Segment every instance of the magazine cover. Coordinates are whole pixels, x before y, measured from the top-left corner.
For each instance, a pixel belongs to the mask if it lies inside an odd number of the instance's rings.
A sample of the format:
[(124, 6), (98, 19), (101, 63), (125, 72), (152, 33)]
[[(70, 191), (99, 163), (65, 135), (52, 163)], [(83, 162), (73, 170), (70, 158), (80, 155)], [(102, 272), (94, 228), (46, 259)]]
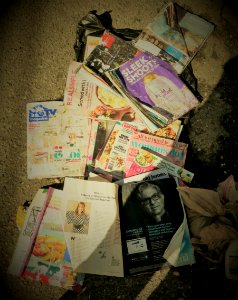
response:
[(114, 70), (122, 80), (128, 91), (142, 103), (150, 107), (162, 116), (161, 122), (165, 126), (173, 121), (178, 119), (197, 106), (200, 103), (180, 78), (171, 70), (171, 66), (157, 57), (147, 52), (145, 52), (138, 55), (137, 56), (121, 66), (118, 69)]
[(142, 148), (141, 149), (135, 148), (134, 149), (130, 148), (127, 154), (125, 163), (126, 167), (124, 176), (127, 177), (135, 176), (143, 173), (152, 171), (156, 169), (165, 169), (168, 174), (181, 179), (187, 183), (191, 183), (194, 176), (194, 174), (187, 170), (182, 167), (175, 164), (166, 159), (167, 158), (150, 149)]
[(47, 101), (43, 102), (27, 103), (27, 171), (29, 179), (42, 178), (49, 178), (69, 176), (83, 176), (85, 171), (87, 150), (89, 135), (89, 119), (81, 117), (77, 110), (69, 110), (63, 103), (63, 101)]
[(84, 278), (84, 274), (74, 272), (71, 266), (71, 263), (64, 236), (62, 222), (60, 217), (61, 198), (56, 195), (62, 191), (60, 191), (50, 188), (52, 191), (52, 195), (42, 220), (30, 258), (22, 275), (22, 277), (43, 283), (68, 289), (71, 289), (77, 285), (82, 285)]
[(102, 76), (104, 72), (117, 67), (132, 58), (140, 52), (138, 49), (133, 46), (131, 42), (124, 40), (106, 30), (102, 35), (100, 44), (94, 48), (94, 49), (88, 57), (85, 64), (96, 73)]
[(119, 179), (124, 177), (125, 163), (128, 149), (130, 145), (130, 141), (135, 131), (137, 131), (137, 127), (129, 124), (130, 123), (123, 123), (117, 122), (113, 128), (103, 148), (96, 158), (95, 165), (96, 169), (95, 170), (99, 172), (108, 172), (112, 176)]
[[(118, 180), (126, 177), (135, 175), (139, 173), (139, 169), (144, 172), (154, 169), (159, 164), (159, 159), (156, 155), (157, 154), (163, 158), (177, 166), (176, 169), (180, 169), (184, 166), (186, 158), (188, 144), (183, 143), (138, 131), (136, 127), (128, 124), (124, 124), (116, 123), (107, 140), (103, 148), (96, 158), (95, 167), (96, 172), (104, 171), (108, 173), (116, 179)], [(152, 151), (156, 154), (154, 155), (147, 153), (149, 154), (144, 156), (145, 150)], [(138, 164), (140, 161), (140, 167)]]
[(176, 189), (177, 183), (174, 178), (165, 178), (156, 180), (133, 183), (127, 183), (122, 186), (122, 205), (120, 214), (121, 218), (121, 224), (123, 248), (125, 261), (125, 274), (136, 274), (161, 268), (170, 265), (176, 266), (181, 265), (190, 265), (194, 263), (194, 258), (190, 240), (186, 236), (188, 232), (186, 228), (187, 226), (186, 216), (182, 202)]
[(143, 121), (131, 106), (129, 101), (116, 92), (105, 82), (85, 66), (77, 62), (74, 61), (70, 63), (64, 96), (64, 104), (69, 108), (73, 108), (77, 109), (81, 115), (92, 119), (109, 120), (120, 120), (130, 122), (137, 122), (143, 124)]
[(88, 149), (87, 164), (87, 173), (92, 172), (95, 166), (95, 162), (96, 158), (102, 150), (112, 130), (115, 125), (115, 122), (111, 121), (106, 121), (94, 119), (92, 119), (91, 122), (91, 127), (89, 145)]
[(134, 42), (135, 46), (144, 51), (150, 52), (171, 64), (178, 74), (181, 74), (184, 69), (200, 49), (214, 29), (214, 25), (213, 24), (198, 16), (187, 11), (176, 3), (170, 2), (164, 6), (154, 20), (148, 24)]

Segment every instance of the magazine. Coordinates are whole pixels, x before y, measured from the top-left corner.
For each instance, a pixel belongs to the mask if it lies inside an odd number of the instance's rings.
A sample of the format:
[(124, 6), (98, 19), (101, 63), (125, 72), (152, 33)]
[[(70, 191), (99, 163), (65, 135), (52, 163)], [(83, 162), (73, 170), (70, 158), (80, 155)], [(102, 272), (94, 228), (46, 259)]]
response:
[(180, 178), (183, 181), (187, 183), (191, 183), (194, 176), (193, 173), (169, 161), (164, 157), (157, 152), (147, 148), (142, 147), (141, 149), (136, 148), (132, 148), (128, 151), (125, 163), (126, 168), (124, 174), (125, 178), (151, 171), (155, 169), (166, 169), (169, 175)]
[(84, 176), (86, 164), (86, 159), (89, 136), (89, 129), (90, 121), (86, 118), (82, 117), (77, 110), (69, 110), (63, 103), (63, 101), (47, 101), (43, 102), (27, 103), (27, 171), (29, 179), (42, 178), (48, 178), (70, 176)]
[(120, 218), (122, 225), (122, 245), (124, 252), (125, 274), (131, 275), (165, 267), (170, 265), (174, 266), (189, 265), (195, 263), (194, 255), (189, 236), (188, 226), (185, 211), (177, 190), (178, 182), (173, 178), (163, 178), (146, 181), (129, 183), (122, 185), (122, 205), (120, 213)]
[(133, 43), (126, 41), (115, 35), (106, 30), (102, 35), (100, 44), (94, 48), (94, 49), (88, 57), (85, 64), (96, 73), (102, 77), (106, 80), (107, 79), (103, 75), (106, 71), (110, 70), (119, 66), (130, 59), (137, 55), (140, 51), (131, 44)]
[(62, 222), (60, 216), (60, 210), (62, 203), (62, 198), (57, 196), (60, 190), (49, 188), (51, 193), (51, 198), (46, 209), (37, 234), (34, 246), (31, 253), (30, 258), (21, 276), (34, 281), (38, 281), (42, 283), (60, 287), (67, 289), (74, 289), (78, 285), (82, 286), (84, 279), (84, 274), (73, 271), (64, 236)]
[(120, 230), (118, 203), (117, 197), (118, 193), (117, 185), (111, 183), (92, 181), (66, 177), (62, 193), (63, 204), (61, 212), (63, 223), (65, 237), (73, 268), (79, 272), (92, 274), (116, 276), (120, 277), (123, 276), (123, 265)]
[(116, 69), (109, 71), (118, 80), (121, 80), (128, 91), (137, 99), (142, 103), (144, 109), (146, 109), (145, 105), (152, 109), (157, 113), (157, 117), (161, 116), (160, 120), (162, 127), (167, 125), (183, 116), (198, 105), (200, 103), (180, 78), (174, 72), (171, 66), (154, 55), (147, 52), (143, 53), (139, 54), (128, 62)]
[(169, 2), (164, 6), (156, 17), (144, 28), (139, 36), (135, 39), (133, 44), (142, 51), (148, 51), (171, 64), (177, 73), (181, 74), (187, 65), (188, 65), (210, 35), (214, 29), (214, 25), (199, 16), (189, 12), (175, 2)]
[(99, 46), (100, 40), (101, 42), (101, 37), (99, 37), (91, 35), (87, 35), (86, 40), (86, 45), (84, 53), (84, 61), (86, 61), (86, 60), (91, 53), (98, 44)]
[(69, 108), (77, 109), (81, 115), (92, 119), (109, 120), (120, 120), (130, 122), (137, 122), (147, 127), (143, 120), (131, 106), (130, 102), (117, 93), (104, 81), (84, 65), (74, 61), (70, 63), (64, 97), (64, 104)]
[[(101, 173), (107, 173), (118, 180), (128, 176), (132, 164), (135, 159), (136, 155), (144, 149), (147, 150), (151, 150), (160, 155), (169, 162), (170, 162), (180, 167), (184, 166), (185, 162), (188, 144), (187, 144), (141, 132), (138, 131), (136, 127), (125, 124), (116, 123), (106, 142), (96, 158), (95, 163), (95, 171)], [(158, 163), (158, 158), (155, 158), (156, 164)], [(131, 176), (136, 174), (133, 173)]]
[[(100, 181), (84, 180), (73, 178), (66, 178), (63, 191), (61, 193), (62, 200), (64, 199), (61, 213), (64, 224), (64, 233), (73, 268), (79, 272), (85, 273), (123, 277), (130, 274), (137, 274), (147, 271), (160, 268), (166, 265), (190, 265), (194, 263), (193, 253), (190, 239), (185, 238), (185, 234), (187, 226), (186, 217), (183, 206), (176, 188), (177, 184), (174, 178), (159, 178), (155, 176), (154, 184), (160, 185), (164, 185), (166, 213), (162, 219), (150, 220), (149, 215), (141, 219), (142, 212), (131, 199), (135, 199), (135, 187), (143, 182), (131, 183), (125, 184), (120, 187), (114, 183)], [(172, 219), (164, 219), (170, 216)], [(152, 182), (147, 180), (145, 178), (145, 182)], [(138, 222), (144, 220), (143, 224)]]
[(51, 198), (52, 190), (42, 188), (37, 191), (28, 209), (22, 226), (21, 227), (20, 232), (14, 252), (8, 269), (8, 273), (13, 274), (11, 275), (21, 276), (29, 260), (35, 240), (38, 231), (46, 209)]

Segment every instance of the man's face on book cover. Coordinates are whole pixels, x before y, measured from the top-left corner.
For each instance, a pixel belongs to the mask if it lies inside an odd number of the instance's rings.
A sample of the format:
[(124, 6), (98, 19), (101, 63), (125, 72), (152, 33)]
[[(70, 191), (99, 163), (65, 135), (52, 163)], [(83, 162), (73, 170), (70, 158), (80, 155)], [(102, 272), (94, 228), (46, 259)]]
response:
[(141, 203), (143, 210), (144, 210), (150, 215), (153, 217), (160, 215), (162, 216), (164, 212), (164, 196), (163, 194), (158, 187), (150, 186), (150, 185), (143, 189), (143, 190), (141, 193)]

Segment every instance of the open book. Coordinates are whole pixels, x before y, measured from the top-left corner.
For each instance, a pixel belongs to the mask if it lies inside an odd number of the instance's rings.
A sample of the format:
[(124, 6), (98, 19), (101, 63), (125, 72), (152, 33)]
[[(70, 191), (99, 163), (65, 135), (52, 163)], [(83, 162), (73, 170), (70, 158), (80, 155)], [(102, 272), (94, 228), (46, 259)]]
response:
[[(131, 274), (135, 274), (160, 268), (166, 265), (180, 266), (193, 264), (194, 260), (192, 248), (187, 227), (187, 221), (182, 202), (176, 189), (177, 183), (175, 179), (167, 176), (151, 176), (146, 175), (140, 182), (127, 183), (120, 186), (114, 183), (90, 180), (84, 180), (66, 177), (63, 191), (57, 191), (57, 199), (64, 199), (61, 209), (61, 214), (65, 237), (73, 269), (85, 273), (122, 277)], [(150, 213), (147, 206), (149, 197), (153, 197), (152, 203), (161, 201), (155, 199), (159, 194), (163, 198), (160, 203), (161, 209), (154, 207), (156, 213)], [(141, 192), (141, 197), (135, 193)], [(151, 195), (156, 192), (158, 195)], [(147, 186), (151, 185), (149, 190)]]

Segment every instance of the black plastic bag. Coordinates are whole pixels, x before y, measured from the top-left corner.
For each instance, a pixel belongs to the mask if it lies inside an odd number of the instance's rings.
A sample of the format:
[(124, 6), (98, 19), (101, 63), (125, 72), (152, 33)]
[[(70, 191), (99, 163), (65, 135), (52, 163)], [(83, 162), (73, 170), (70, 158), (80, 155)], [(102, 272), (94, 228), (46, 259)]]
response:
[(84, 17), (80, 20), (77, 27), (76, 38), (75, 42), (74, 47), (77, 62), (82, 62), (83, 60), (87, 36), (90, 35), (101, 37), (104, 31), (106, 30), (125, 40), (130, 41), (135, 38), (140, 34), (141, 30), (136, 30), (128, 28), (121, 29), (117, 29), (113, 28), (112, 24), (111, 11), (107, 11), (99, 15), (98, 15), (96, 10), (91, 11)]

